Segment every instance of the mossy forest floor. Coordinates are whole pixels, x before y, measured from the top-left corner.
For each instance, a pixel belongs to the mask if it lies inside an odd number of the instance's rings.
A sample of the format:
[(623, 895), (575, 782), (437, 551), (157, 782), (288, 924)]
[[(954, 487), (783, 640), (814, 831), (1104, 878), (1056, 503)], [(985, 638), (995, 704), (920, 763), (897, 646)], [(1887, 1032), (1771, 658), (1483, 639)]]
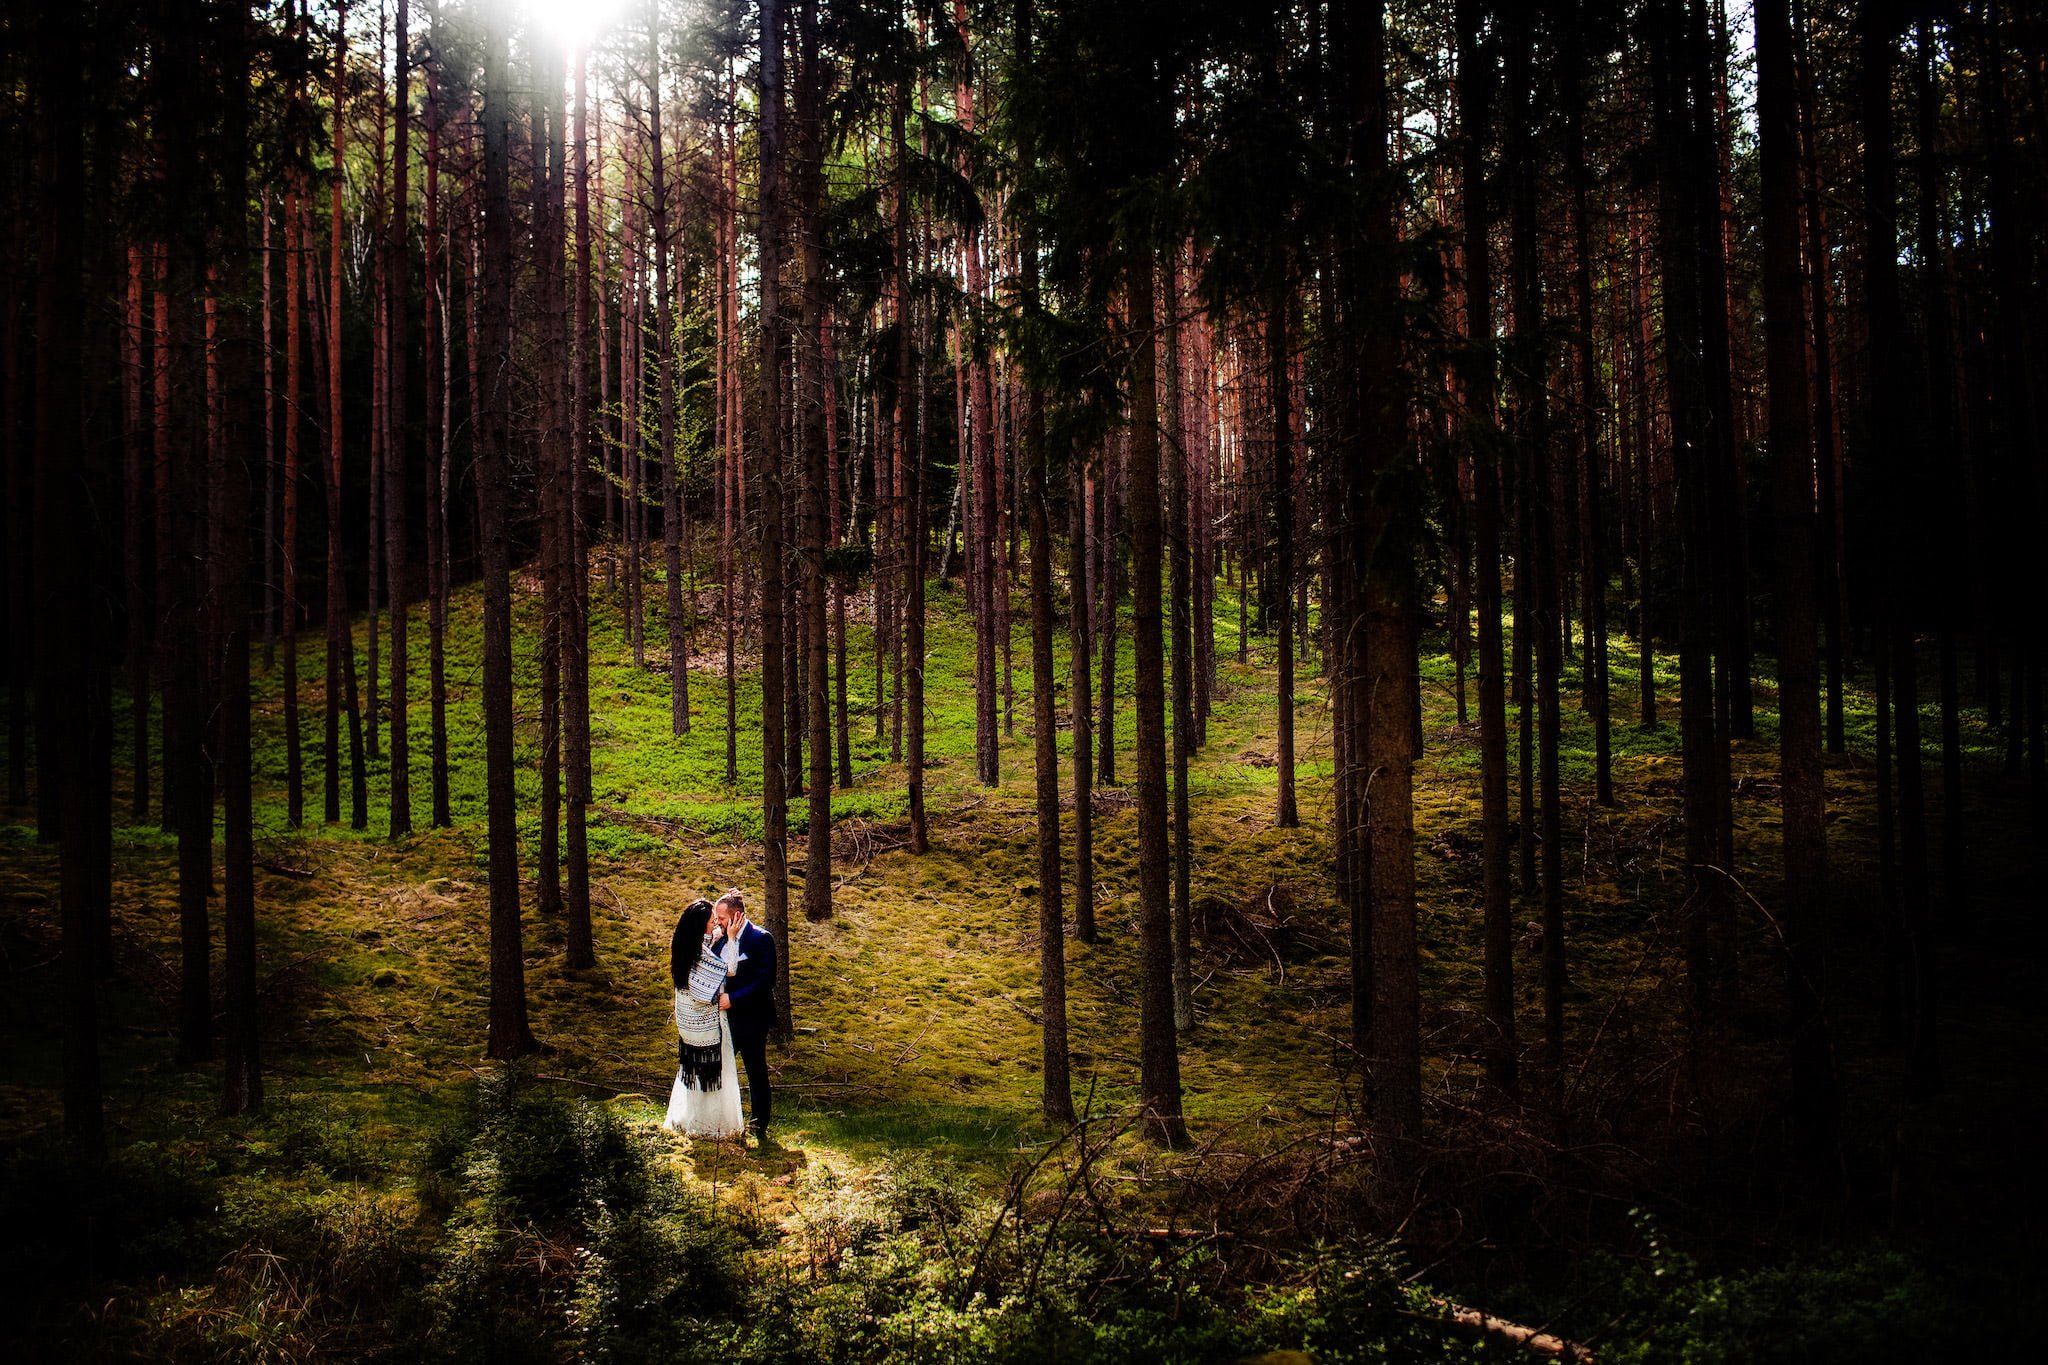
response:
[[(257, 677), (258, 893), (266, 1116), (221, 1118), (217, 1067), (177, 1065), (171, 1039), (177, 946), (173, 841), (155, 823), (126, 821), (126, 777), (116, 777), (116, 974), (102, 1038), (111, 1139), (233, 1166), (315, 1121), (347, 1149), (326, 1164), (399, 1194), (419, 1131), (463, 1104), (481, 1070), (487, 992), (478, 593), (472, 587), (453, 604), (448, 671), (455, 828), (427, 830), (426, 612), (411, 614), (413, 837), (386, 839), (384, 760), (371, 762), (368, 830), (321, 822), (320, 637), (302, 641), (308, 823), (286, 828), (279, 672)], [(1028, 618), (1016, 614), (1014, 723), (995, 790), (973, 783), (972, 636), (958, 592), (933, 585), (928, 692), (932, 850), (921, 858), (900, 849), (904, 775), (875, 731), (872, 642), (859, 599), (849, 601), (854, 785), (835, 794), (834, 917), (792, 926), (795, 1041), (776, 1055), (778, 1156), (673, 1140), (676, 1158), (725, 1196), (777, 1220), (826, 1172), (849, 1177), (910, 1149), (998, 1176), (1052, 1136), (1040, 1121)], [(1273, 641), (1256, 637), (1238, 662), (1236, 601), (1226, 589), (1217, 604), (1220, 680), (1208, 740), (1191, 769), (1194, 898), (1201, 924), (1249, 914), (1260, 932), (1197, 941), (1197, 1026), (1181, 1043), (1187, 1110), (1196, 1140), (1244, 1151), (1297, 1152), (1355, 1132), (1357, 1073), (1349, 1064), (1347, 940), (1329, 879), (1329, 728), (1319, 677), (1305, 668), (1296, 701), (1302, 827), (1276, 829)], [(1836, 1028), (1853, 1177), (1876, 1190), (1847, 1221), (1951, 1228), (1960, 1243), (2040, 1207), (2038, 1175), (2026, 1160), (2048, 1044), (2043, 996), (2029, 984), (2044, 948), (2023, 791), (1999, 777), (1997, 736), (1968, 723), (1976, 923), (1944, 938), (1947, 1101), (1909, 1106), (1874, 1035), (1877, 928), (1870, 701), (1849, 696), (1850, 755), (1828, 764)], [(673, 1074), (665, 945), (682, 905), (731, 883), (759, 896), (759, 751), (751, 657), (739, 677), (739, 784), (728, 788), (715, 588), (699, 591), (691, 735), (671, 738), (666, 669), (633, 667), (601, 569), (593, 606), (593, 906), (599, 967), (564, 970), (561, 923), (527, 909), (526, 965), (540, 1076), (653, 1126)], [(1638, 726), (1633, 645), (1615, 640), (1614, 807), (1592, 804), (1592, 728), (1567, 694), (1564, 744), (1569, 1034), (1563, 1144), (1654, 1181), (1673, 1132), (1694, 1132), (1678, 1063), (1676, 911), (1683, 896), (1675, 660), (1659, 657), (1661, 726)], [(1477, 727), (1456, 725), (1453, 667), (1435, 635), (1423, 658), (1425, 747), (1415, 791), (1427, 1080), (1442, 1122), (1476, 1112), (1479, 968)], [(0, 829), (0, 935), (7, 986), (0, 1022), (0, 1136), (25, 1145), (55, 1130), (59, 1077), (54, 852), (35, 843), (31, 810), (10, 808)], [(1076, 1097), (1100, 1111), (1130, 1104), (1136, 1087), (1135, 815), (1126, 788), (1099, 792), (1095, 860), (1102, 942), (1068, 944)], [(1744, 912), (1742, 993), (1713, 1065), (1730, 1132), (1771, 1151), (1779, 961), (1765, 916)], [(1775, 904), (1777, 792), (1773, 692), (1761, 681), (1757, 738), (1735, 745), (1740, 877), (1760, 902)], [(531, 878), (538, 830), (538, 595), (529, 581), (517, 592), (522, 868)], [(1517, 950), (1523, 1047), (1533, 1066), (1542, 1029), (1535, 952), (1527, 942)], [(1158, 1173), (1158, 1160), (1130, 1138), (1111, 1157), (1134, 1182)], [(1745, 1210), (1781, 1181), (1741, 1174), (1720, 1183)], [(1131, 742), (1129, 636), (1120, 650), (1118, 742)], [(649, 662), (663, 654), (658, 592), (650, 591)], [(1725, 1235), (1714, 1209), (1692, 1208), (1698, 1226)]]

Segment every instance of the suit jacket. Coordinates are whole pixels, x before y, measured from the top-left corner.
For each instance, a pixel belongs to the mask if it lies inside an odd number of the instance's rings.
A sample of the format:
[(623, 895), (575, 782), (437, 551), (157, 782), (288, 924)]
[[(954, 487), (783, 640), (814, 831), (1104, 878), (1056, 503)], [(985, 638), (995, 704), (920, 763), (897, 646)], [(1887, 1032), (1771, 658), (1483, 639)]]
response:
[(738, 937), (739, 959), (725, 989), (729, 998), (728, 1021), (736, 1044), (763, 1037), (772, 1029), (775, 1018), (774, 994), (777, 944), (771, 934), (749, 922)]

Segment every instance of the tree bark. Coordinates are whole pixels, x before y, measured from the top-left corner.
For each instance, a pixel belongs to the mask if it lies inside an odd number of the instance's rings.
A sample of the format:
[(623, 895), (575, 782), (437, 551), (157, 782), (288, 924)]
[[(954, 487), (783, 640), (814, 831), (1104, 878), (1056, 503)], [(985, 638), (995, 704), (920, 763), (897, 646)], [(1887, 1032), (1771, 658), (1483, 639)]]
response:
[(410, 83), (409, 0), (397, 0), (394, 19), (393, 168), (385, 258), (386, 383), (383, 506), (386, 592), (389, 616), (389, 836), (396, 840), (412, 833), (408, 703), (409, 699), (406, 519), (407, 382), (411, 349), (407, 327), (410, 304), (407, 246), (410, 128)]
[[(105, 491), (94, 442), (82, 438), (86, 373), (83, 329), (88, 295), (84, 238), (87, 230), (84, 127), (85, 35), (79, 10), (53, 6), (36, 22), (37, 170), (41, 219), (36, 295), (33, 587), (38, 644), (37, 728), (39, 781), (56, 777), (64, 1031), (63, 1054), (64, 1136), (73, 1155), (95, 1164), (104, 1153), (96, 992), (95, 929), (109, 879), (103, 860), (111, 856), (110, 835), (97, 828), (111, 813), (111, 727), (103, 569), (108, 549), (94, 510)], [(96, 788), (108, 788), (104, 810), (95, 798)]]
[(1818, 927), (1827, 906), (1828, 882), (1824, 821), (1825, 794), (1817, 648), (1813, 521), (1814, 460), (1807, 380), (1806, 315), (1801, 263), (1799, 152), (1791, 21), (1788, 0), (1758, 0), (1755, 10), (1762, 201), (1769, 441), (1773, 466), (1782, 838), (1785, 881), (1779, 919), (1786, 945), (1792, 1111), (1796, 1146), (1808, 1172), (1820, 1173), (1834, 1145), (1834, 1081), (1825, 1017), (1824, 959)]
[(1294, 614), (1289, 603), (1294, 590), (1294, 508), (1289, 313), (1292, 305), (1287, 252), (1278, 252), (1268, 312), (1267, 353), (1272, 452), (1270, 504), (1276, 535), (1274, 582), (1262, 584), (1278, 604), (1277, 679), (1277, 791), (1276, 824), (1284, 829), (1299, 826), (1294, 776)]
[(1159, 415), (1154, 340), (1155, 316), (1152, 255), (1147, 248), (1130, 249), (1125, 271), (1131, 345), (1129, 511), (1132, 548), (1133, 633), (1140, 942), (1140, 1086), (1146, 1134), (1169, 1147), (1186, 1140), (1173, 1009), (1173, 953), (1168, 878), (1169, 865), (1165, 725), (1165, 689), (1160, 595), (1162, 546)]
[[(486, 364), (482, 406), (477, 415), (476, 480), (483, 594), (483, 702), (487, 780), (487, 845), (489, 894), (490, 972), (487, 1055), (500, 1059), (522, 1056), (538, 1048), (528, 1023), (521, 916), (514, 750), (511, 592), (505, 485), (509, 468), (511, 375), (507, 364)], [(510, 355), (513, 273), (509, 135), (515, 113), (509, 80), (507, 16), (495, 5), (487, 11), (484, 48), (482, 317), (479, 339), (489, 356)]]
[(1491, 220), (1486, 177), (1486, 144), (1491, 135), (1492, 54), (1482, 49), (1479, 36), (1485, 0), (1461, 0), (1457, 9), (1465, 294), (1469, 350), (1466, 374), (1466, 440), (1473, 463), (1478, 695), (1481, 760), (1483, 914), (1483, 999), (1488, 1028), (1486, 1055), (1487, 1079), (1505, 1095), (1518, 1094), (1514, 975), (1514, 930), (1509, 861), (1506, 711), (1502, 671), (1501, 624), (1500, 504), (1491, 250)]
[(246, 0), (233, 0), (220, 15), (221, 80), (224, 97), (219, 177), (225, 210), (221, 230), (220, 286), (225, 305), (220, 328), (221, 442), (228, 453), (219, 498), (224, 591), (218, 609), (224, 646), (220, 719), (223, 815), (224, 1112), (237, 1115), (261, 1108), (263, 1095), (257, 1016), (250, 670), (251, 620), (249, 588), (252, 448), (258, 448), (265, 425), (249, 411), (258, 366), (250, 308), (248, 223), (246, 218), (251, 32)]
[(587, 97), (587, 47), (579, 47), (574, 57), (573, 170), (575, 216), (574, 266), (570, 284), (573, 295), (573, 345), (569, 348), (571, 380), (567, 483), (562, 532), (566, 550), (565, 579), (560, 628), (565, 766), (566, 881), (565, 892), (566, 965), (574, 969), (596, 965), (591, 917), (587, 823), (592, 781), (589, 687), (589, 568), (585, 480), (590, 460), (591, 411), (587, 367), (593, 350), (590, 322), (591, 269)]
[[(1042, 1079), (1041, 1112), (1048, 1123), (1066, 1124), (1074, 1121), (1068, 1040), (1054, 655), (1053, 551), (1048, 491), (1050, 461), (1042, 394), (1028, 371), (1020, 381), (1019, 458), (1023, 465), (1029, 546), (1036, 843), (1038, 859), (1038, 917)], [(1020, 194), (1012, 210), (1018, 218), (1018, 301), (1026, 326), (1036, 324), (1041, 306), (1034, 208)], [(1032, 0), (1014, 0), (1016, 60), (1020, 69), (1028, 69), (1032, 52)], [(1021, 164), (1032, 165), (1035, 150), (1029, 128), (1019, 135), (1017, 154)]]
[(1093, 868), (1093, 746), (1091, 730), (1093, 708), (1090, 567), (1092, 561), (1088, 533), (1088, 480), (1085, 453), (1077, 449), (1072, 456), (1069, 492), (1070, 512), (1068, 551), (1070, 702), (1071, 755), (1074, 773), (1075, 933), (1082, 942), (1093, 944), (1097, 940)]
[(760, 183), (759, 246), (760, 274), (760, 425), (755, 444), (760, 523), (758, 540), (761, 580), (761, 694), (762, 698), (764, 902), (771, 932), (777, 940), (777, 1031), (786, 1038), (791, 1024), (790, 957), (787, 869), (787, 777), (784, 640), (785, 632), (783, 462), (786, 415), (782, 365), (786, 342), (781, 295), (784, 254), (784, 21), (782, 0), (762, 0), (760, 7), (759, 109)]
[(823, 136), (816, 0), (799, 0), (796, 12), (800, 69), (798, 91), (798, 234), (803, 282), (797, 339), (806, 386), (799, 403), (805, 478), (801, 519), (803, 570), (801, 610), (806, 661), (805, 677), (809, 770), (804, 911), (814, 923), (832, 917), (831, 838), (832, 750), (826, 578), (826, 552), (829, 520), (824, 386), (826, 382), (821, 330), (826, 282), (820, 236)]
[(1927, 858), (1918, 689), (1917, 641), (1914, 625), (1919, 558), (1908, 550), (1917, 521), (1914, 490), (1920, 483), (1914, 459), (1916, 418), (1906, 399), (1910, 377), (1904, 358), (1908, 341), (1898, 278), (1896, 161), (1893, 144), (1892, 61), (1900, 14), (1896, 0), (1866, 0), (1859, 8), (1861, 113), (1864, 135), (1864, 287), (1869, 316), (1870, 428), (1874, 458), (1885, 490), (1883, 509), (1892, 535), (1890, 551), (1884, 555), (1881, 587), (1888, 619), (1887, 649), (1891, 666), (1901, 911), (1908, 978), (1907, 1072), (1909, 1090), (1923, 1098), (1939, 1088), (1935, 961), (1928, 928)]
[[(1165, 252), (1164, 381), (1161, 426), (1166, 438), (1163, 451), (1169, 589), (1172, 739), (1171, 838), (1171, 911), (1174, 1021), (1177, 1032), (1192, 1031), (1196, 1022), (1192, 997), (1189, 766), (1193, 745), (1192, 623), (1190, 618), (1191, 562), (1188, 539), (1185, 402), (1183, 389), (1182, 294), (1178, 243)], [(1282, 779), (1289, 805), (1292, 797), (1291, 765), (1282, 765)], [(1283, 702), (1283, 718), (1291, 711), (1291, 676), (1284, 690), (1290, 700)], [(1291, 758), (1291, 722), (1285, 728)]]
[(666, 619), (671, 680), (671, 728), (675, 737), (689, 734), (688, 619), (683, 577), (683, 497), (676, 445), (675, 339), (670, 286), (671, 241), (662, 112), (659, 0), (650, 0), (648, 9), (649, 111), (651, 219), (656, 301), (656, 338), (659, 396), (659, 430), (663, 509), (663, 540)]

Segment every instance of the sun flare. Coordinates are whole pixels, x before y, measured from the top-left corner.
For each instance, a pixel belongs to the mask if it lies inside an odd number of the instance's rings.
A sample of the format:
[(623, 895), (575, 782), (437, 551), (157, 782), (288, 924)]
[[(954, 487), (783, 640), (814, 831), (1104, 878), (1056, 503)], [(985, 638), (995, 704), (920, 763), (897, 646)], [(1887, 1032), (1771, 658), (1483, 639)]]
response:
[(523, 13), (541, 29), (572, 48), (588, 44), (624, 11), (627, 0), (519, 0)]

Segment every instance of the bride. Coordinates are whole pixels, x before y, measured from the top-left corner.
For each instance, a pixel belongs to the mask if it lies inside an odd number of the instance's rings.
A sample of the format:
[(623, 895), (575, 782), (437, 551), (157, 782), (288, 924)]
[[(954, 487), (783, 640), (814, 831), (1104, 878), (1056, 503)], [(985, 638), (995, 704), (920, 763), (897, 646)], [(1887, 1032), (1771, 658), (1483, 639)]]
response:
[(726, 983), (727, 965), (708, 933), (713, 910), (710, 902), (700, 899), (687, 906), (674, 931), (671, 946), (671, 977), (674, 994), (674, 1016), (679, 1035), (679, 1064), (663, 1126), (696, 1137), (723, 1139), (739, 1136), (744, 1128), (732, 1037), (718, 1002)]

